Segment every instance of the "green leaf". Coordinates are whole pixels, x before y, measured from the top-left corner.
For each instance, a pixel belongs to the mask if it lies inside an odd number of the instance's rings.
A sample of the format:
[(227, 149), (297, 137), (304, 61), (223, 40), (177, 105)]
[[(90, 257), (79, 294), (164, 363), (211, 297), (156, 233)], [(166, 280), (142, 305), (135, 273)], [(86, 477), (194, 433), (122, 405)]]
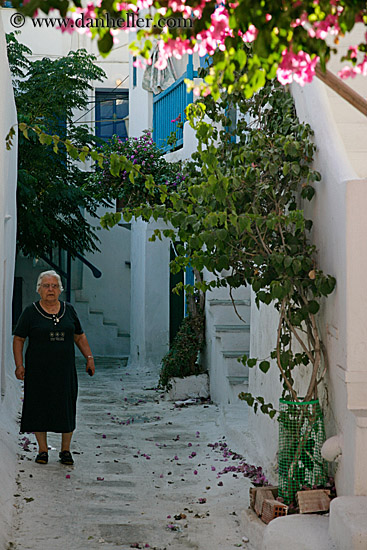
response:
[(100, 38), (98, 40), (97, 45), (98, 43), (98, 48), (103, 57), (107, 57), (106, 56), (111, 50), (113, 46), (113, 38), (109, 31), (108, 31)]
[(253, 358), (247, 360), (247, 364), (249, 368), (253, 368), (256, 364), (257, 363), (257, 359)]
[(301, 271), (302, 267), (302, 262), (298, 259), (294, 259), (292, 263), (292, 268), (295, 275), (296, 275)]
[(285, 268), (288, 268), (292, 265), (293, 259), (291, 256), (286, 256), (284, 259), (284, 264)]
[(320, 307), (319, 303), (313, 300), (312, 300), (308, 303), (307, 308), (309, 312), (310, 313), (314, 315), (315, 314), (319, 311)]
[(267, 373), (270, 367), (270, 362), (268, 361), (261, 361), (259, 365), (260, 370), (265, 373)]

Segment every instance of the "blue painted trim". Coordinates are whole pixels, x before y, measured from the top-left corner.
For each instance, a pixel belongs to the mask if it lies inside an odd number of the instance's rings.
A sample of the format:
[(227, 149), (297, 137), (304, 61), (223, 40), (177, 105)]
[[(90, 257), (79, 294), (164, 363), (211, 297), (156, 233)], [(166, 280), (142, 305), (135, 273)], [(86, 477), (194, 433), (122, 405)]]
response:
[[(197, 76), (197, 71), (193, 71), (193, 63), (192, 56), (189, 56), (186, 72), (172, 84), (169, 88), (162, 92), (153, 96), (153, 139), (164, 152), (172, 151), (173, 145), (167, 145), (166, 141), (171, 132), (175, 131), (177, 127), (175, 123), (170, 123), (181, 113), (181, 120), (184, 121), (184, 111), (188, 104), (193, 103), (193, 92), (187, 93), (185, 79), (191, 80)], [(177, 129), (177, 138), (175, 146), (179, 147), (183, 145), (183, 128)]]

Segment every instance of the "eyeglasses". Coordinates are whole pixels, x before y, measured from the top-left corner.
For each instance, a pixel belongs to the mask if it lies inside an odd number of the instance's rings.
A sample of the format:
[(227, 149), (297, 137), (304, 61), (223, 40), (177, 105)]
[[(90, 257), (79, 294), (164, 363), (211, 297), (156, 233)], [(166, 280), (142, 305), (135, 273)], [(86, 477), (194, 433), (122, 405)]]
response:
[(50, 288), (55, 289), (59, 288), (59, 285), (57, 284), (51, 284), (45, 283), (47, 284), (41, 284), (42, 287), (46, 289)]

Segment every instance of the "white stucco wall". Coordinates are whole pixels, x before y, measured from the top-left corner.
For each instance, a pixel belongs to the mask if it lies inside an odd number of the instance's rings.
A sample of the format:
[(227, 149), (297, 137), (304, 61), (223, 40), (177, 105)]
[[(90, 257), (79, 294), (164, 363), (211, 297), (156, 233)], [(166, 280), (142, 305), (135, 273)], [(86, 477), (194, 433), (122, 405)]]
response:
[[(136, 84), (134, 87), (133, 76), (133, 58), (130, 54), (129, 67), (130, 74), (129, 85), (129, 136), (134, 137), (140, 137), (144, 129), (152, 129), (153, 113), (153, 94), (147, 91), (142, 88), (142, 82), (145, 69), (137, 67), (136, 70)], [(136, 40), (136, 33), (132, 31), (129, 35), (129, 42)]]
[(319, 250), (319, 265), (326, 272), (336, 277), (337, 283), (336, 290), (325, 302), (320, 323), (328, 352), (330, 367), (328, 382), (329, 405), (326, 417), (327, 435), (341, 434), (343, 441), (343, 451), (336, 474), (338, 495), (367, 495), (367, 474), (365, 468), (365, 458), (367, 450), (367, 428), (366, 424), (367, 402), (366, 335), (367, 317), (367, 301), (364, 272), (367, 267), (367, 249), (365, 236), (367, 232), (367, 181), (357, 179), (344, 147), (328, 99), (324, 84), (316, 82), (302, 90), (298, 86), (293, 89), (298, 114), (302, 120), (307, 120), (315, 132), (315, 140), (318, 150), (314, 165), (322, 174), (322, 181), (318, 184), (316, 197), (306, 211), (314, 221), (313, 240)]
[[(367, 309), (364, 272), (367, 267), (367, 248), (365, 244), (367, 231), (367, 180), (358, 180), (341, 138), (325, 86), (318, 81), (303, 88), (295, 85), (292, 89), (299, 118), (309, 123), (314, 131), (317, 150), (313, 167), (322, 173), (322, 181), (316, 184), (316, 195), (312, 202), (304, 204), (306, 216), (312, 218), (314, 223), (311, 239), (317, 245), (319, 267), (337, 279), (336, 291), (324, 301), (319, 320), (323, 340), (327, 347), (330, 369), (326, 379), (327, 392), (320, 391), (324, 407), (327, 437), (337, 434), (342, 436), (343, 452), (336, 471), (336, 482), (339, 495), (367, 495), (367, 477), (364, 463), (367, 450), (367, 400), (366, 343)], [(262, 308), (259, 313), (253, 305), (251, 316), (251, 355), (256, 356), (260, 353), (265, 356), (275, 335), (278, 318), (275, 312)], [(263, 416), (250, 414), (250, 423), (262, 464), (267, 468), (276, 463), (277, 441), (277, 425)], [(280, 394), (278, 370), (272, 367), (266, 376), (254, 371), (250, 371), (250, 391), (261, 394), (275, 404)]]
[(153, 242), (148, 241), (155, 229), (165, 229), (163, 225), (158, 222), (146, 223), (139, 220), (132, 222), (131, 261), (131, 330), (130, 365), (137, 367), (147, 365), (153, 368), (158, 375), (162, 358), (168, 350), (169, 342), (169, 276), (170, 244), (168, 239), (157, 240)]
[[(253, 409), (249, 407), (248, 416), (248, 431), (253, 434), (253, 441), (249, 440), (248, 456), (251, 462), (262, 466), (269, 476), (276, 479), (275, 470), (277, 462), (278, 440), (278, 422), (259, 411), (256, 415)], [(251, 305), (250, 356), (262, 360), (268, 358), (276, 343), (276, 332), (279, 319), (278, 313), (272, 305), (268, 306), (261, 304), (259, 310), (256, 305), (252, 291)], [(278, 409), (278, 403), (282, 390), (279, 378), (279, 372), (275, 360), (271, 360), (271, 367), (265, 375), (257, 368), (249, 369), (249, 391), (255, 396), (263, 396), (267, 404), (271, 402), (276, 409)]]
[[(105, 321), (116, 323), (120, 332), (129, 333), (130, 327), (130, 268), (125, 262), (130, 262), (130, 231), (117, 226), (110, 231), (102, 230), (97, 233), (102, 242), (99, 244), (100, 252), (85, 254), (85, 258), (101, 270), (103, 276), (98, 279), (94, 278), (91, 271), (78, 260), (72, 263), (73, 280), (73, 289), (82, 290), (77, 297), (88, 300), (88, 305), (91, 310), (103, 311)], [(122, 82), (118, 89), (129, 89), (129, 56), (126, 33), (120, 33), (119, 38), (120, 42), (106, 59), (99, 54), (97, 44), (85, 35), (64, 33), (52, 28), (34, 28), (31, 20), (27, 18), (18, 39), (33, 51), (32, 60), (48, 57), (52, 59), (67, 55), (71, 51), (83, 48), (96, 55), (96, 62), (106, 73), (106, 79), (102, 82), (91, 82), (94, 88), (90, 93), (90, 105), (87, 112), (75, 111), (75, 117), (79, 122), (88, 124), (93, 132), (95, 127), (95, 89), (116, 89), (118, 81)], [(34, 289), (37, 277), (40, 272), (52, 268), (43, 262), (35, 262), (34, 259), (18, 258), (16, 275), (23, 278), (23, 307), (39, 297)], [(80, 308), (80, 313), (86, 333), (91, 332), (94, 321), (87, 312), (87, 308)], [(14, 30), (9, 20), (15, 9), (1, 9), (6, 33)], [(97, 341), (93, 351), (97, 355), (103, 352), (104, 347)], [(87, 217), (92, 225), (99, 226), (99, 219)], [(112, 354), (119, 355), (121, 351), (118, 346), (118, 340), (115, 340), (117, 344)], [(106, 209), (101, 207), (97, 213), (102, 216)], [(85, 169), (90, 170), (90, 163), (86, 163)], [(75, 299), (74, 293), (72, 299), (73, 303)], [(107, 210), (114, 210), (113, 206)]]
[(9, 69), (7, 61), (5, 38), (0, 12), (0, 163), (0, 311), (0, 476), (1, 480), (0, 503), (0, 548), (6, 548), (9, 537), (13, 507), (13, 497), (15, 482), (16, 446), (16, 416), (20, 403), (20, 383), (14, 378), (14, 365), (11, 349), (11, 309), (15, 252), (16, 220), (16, 209), (15, 204), (17, 159), (16, 136), (12, 150), (8, 151), (5, 147), (5, 138), (11, 127), (17, 122)]

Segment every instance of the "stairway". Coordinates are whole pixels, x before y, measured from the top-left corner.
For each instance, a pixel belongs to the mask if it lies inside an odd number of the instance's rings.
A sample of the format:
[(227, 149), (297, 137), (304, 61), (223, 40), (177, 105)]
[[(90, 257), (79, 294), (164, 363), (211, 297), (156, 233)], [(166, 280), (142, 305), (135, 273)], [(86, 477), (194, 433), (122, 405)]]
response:
[(249, 355), (250, 339), (250, 290), (244, 287), (234, 291), (234, 302), (238, 313), (243, 320), (243, 322), (237, 315), (227, 289), (219, 289), (212, 292), (207, 300), (206, 313), (206, 352), (210, 373), (211, 397), (215, 402), (223, 404), (239, 404), (238, 393), (248, 390), (248, 369), (238, 360), (245, 355)]
[(121, 331), (116, 323), (105, 318), (103, 310), (91, 309), (88, 299), (82, 298), (76, 291), (75, 296), (74, 304), (83, 328), (88, 338), (93, 354), (97, 356), (122, 357), (128, 356), (130, 352), (130, 334), (126, 332)]

